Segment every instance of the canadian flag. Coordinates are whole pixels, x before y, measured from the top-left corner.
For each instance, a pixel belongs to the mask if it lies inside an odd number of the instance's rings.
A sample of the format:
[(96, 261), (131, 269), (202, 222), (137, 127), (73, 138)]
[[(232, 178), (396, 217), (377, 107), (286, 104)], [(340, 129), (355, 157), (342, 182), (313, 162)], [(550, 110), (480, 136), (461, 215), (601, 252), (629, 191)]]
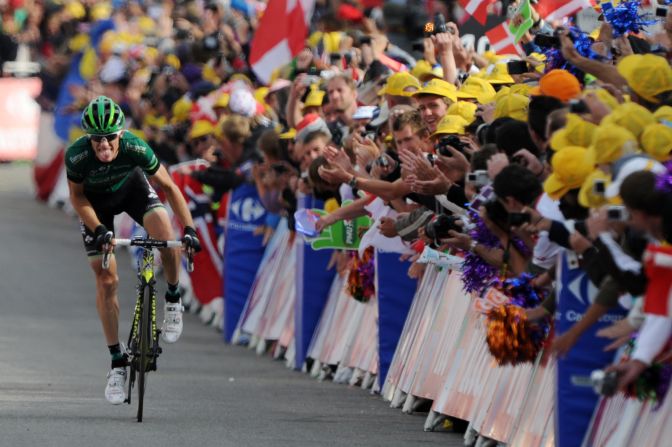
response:
[(579, 11), (593, 6), (593, 3), (589, 0), (539, 0), (539, 3), (534, 7), (543, 19), (550, 21), (563, 19), (572, 15)]
[(509, 29), (507, 21), (489, 30), (485, 34), (490, 44), (490, 49), (497, 54), (512, 54), (523, 55), (523, 50), (519, 45), (515, 43), (514, 37)]
[(645, 313), (667, 316), (672, 316), (672, 247), (664, 246), (649, 245), (644, 256), (644, 260), (645, 272), (648, 280), (643, 309)]
[(471, 16), (481, 24), (485, 25), (487, 18), (487, 9), (492, 0), (460, 0), (459, 3), (464, 8), (465, 12)]
[(251, 44), (250, 63), (258, 79), (268, 85), (272, 73), (275, 69), (287, 63), (304, 48), (306, 35), (309, 29), (309, 23), (313, 13), (314, 0), (270, 0), (263, 15)]

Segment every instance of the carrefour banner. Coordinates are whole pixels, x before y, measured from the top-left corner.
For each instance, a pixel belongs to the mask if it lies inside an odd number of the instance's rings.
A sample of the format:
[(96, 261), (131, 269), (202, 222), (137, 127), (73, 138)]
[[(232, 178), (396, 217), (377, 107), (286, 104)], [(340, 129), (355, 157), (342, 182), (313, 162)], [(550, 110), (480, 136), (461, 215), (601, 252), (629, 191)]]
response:
[(256, 188), (250, 184), (244, 184), (232, 192), (229, 201), (226, 226), (223, 270), (224, 286), (225, 316), (224, 338), (226, 342), (230, 342), (247, 299), (265, 250), (262, 244), (263, 236), (254, 234), (255, 229), (265, 223), (266, 217), (266, 212), (260, 201)]
[[(333, 252), (332, 250), (323, 250), (317, 251), (311, 247), (310, 242), (297, 234), (297, 252), (295, 317), (295, 341), (296, 347), (295, 368), (300, 369), (304, 363), (310, 342), (327, 300), (335, 272), (334, 269), (326, 270)], [(322, 201), (315, 199), (309, 195), (299, 199), (298, 209), (323, 209)]]
[(379, 359), (380, 363), (379, 384), (384, 384), (393, 357), (412, 302), (416, 291), (417, 281), (408, 277), (407, 273), (410, 263), (399, 261), (400, 253), (389, 253), (376, 250), (376, 289), (378, 297), (379, 345)]
[[(623, 318), (625, 311), (620, 307), (600, 318), (599, 322), (583, 334), (577, 343), (564, 358), (559, 358), (557, 362), (556, 437), (556, 447), (573, 447), (582, 445), (583, 438), (587, 430), (598, 399), (590, 383), (590, 373), (596, 369), (603, 369), (613, 361), (614, 356), (613, 352), (604, 352), (604, 347), (610, 342), (606, 339), (596, 337), (597, 331)], [(581, 319), (594, 300), (598, 289), (592, 284), (583, 270), (579, 268), (575, 255), (571, 252), (563, 255), (559, 269), (557, 297), (558, 302), (555, 322), (557, 335), (564, 333)]]

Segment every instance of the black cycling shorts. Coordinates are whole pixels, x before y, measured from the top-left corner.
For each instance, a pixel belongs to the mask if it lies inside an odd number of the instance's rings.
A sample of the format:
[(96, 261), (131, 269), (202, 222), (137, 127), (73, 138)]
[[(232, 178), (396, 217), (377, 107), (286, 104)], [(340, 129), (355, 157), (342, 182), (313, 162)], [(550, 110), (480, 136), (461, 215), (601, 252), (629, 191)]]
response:
[[(98, 218), (108, 229), (113, 230), (114, 226), (114, 216), (125, 212), (139, 224), (143, 226), (143, 220), (146, 213), (152, 210), (163, 206), (157, 194), (150, 184), (140, 168), (136, 168), (119, 190), (109, 193), (104, 193), (85, 191), (85, 195), (91, 204)], [(80, 219), (80, 227), (88, 257), (102, 254), (95, 247), (94, 229), (88, 229)]]

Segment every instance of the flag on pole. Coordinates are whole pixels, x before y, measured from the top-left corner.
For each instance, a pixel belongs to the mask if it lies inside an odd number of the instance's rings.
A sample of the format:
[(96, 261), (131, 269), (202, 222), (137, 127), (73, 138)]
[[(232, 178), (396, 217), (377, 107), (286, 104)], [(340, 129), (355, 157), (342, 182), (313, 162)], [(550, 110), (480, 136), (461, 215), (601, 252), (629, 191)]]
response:
[(590, 0), (539, 0), (539, 2), (535, 7), (540, 16), (544, 19), (549, 21), (562, 19), (570, 16), (586, 8), (592, 7), (593, 5)]
[(510, 32), (509, 25), (506, 21), (499, 25), (489, 30), (485, 34), (490, 44), (490, 49), (497, 54), (510, 54), (523, 55), (523, 50), (515, 41), (515, 36)]
[(314, 0), (270, 0), (263, 15), (251, 44), (250, 64), (258, 79), (265, 83), (269, 83), (273, 71), (279, 67), (287, 63), (303, 49), (305, 44), (305, 39), (309, 29), (309, 23), (313, 12)]
[(460, 5), (463, 7), (467, 14), (471, 16), (482, 25), (485, 25), (487, 20), (487, 11), (488, 5), (493, 2), (490, 0), (459, 0)]

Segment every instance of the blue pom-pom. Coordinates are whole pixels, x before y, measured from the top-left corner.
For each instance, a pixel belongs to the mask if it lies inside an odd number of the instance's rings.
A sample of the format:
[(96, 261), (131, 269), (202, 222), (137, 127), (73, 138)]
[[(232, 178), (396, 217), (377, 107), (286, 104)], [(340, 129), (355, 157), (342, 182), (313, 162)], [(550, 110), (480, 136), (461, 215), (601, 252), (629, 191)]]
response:
[(654, 24), (655, 20), (650, 19), (650, 14), (639, 14), (640, 1), (635, 0), (625, 1), (616, 6), (603, 10), (605, 21), (611, 25), (614, 37), (619, 37), (630, 32), (637, 33), (644, 29), (647, 26)]

